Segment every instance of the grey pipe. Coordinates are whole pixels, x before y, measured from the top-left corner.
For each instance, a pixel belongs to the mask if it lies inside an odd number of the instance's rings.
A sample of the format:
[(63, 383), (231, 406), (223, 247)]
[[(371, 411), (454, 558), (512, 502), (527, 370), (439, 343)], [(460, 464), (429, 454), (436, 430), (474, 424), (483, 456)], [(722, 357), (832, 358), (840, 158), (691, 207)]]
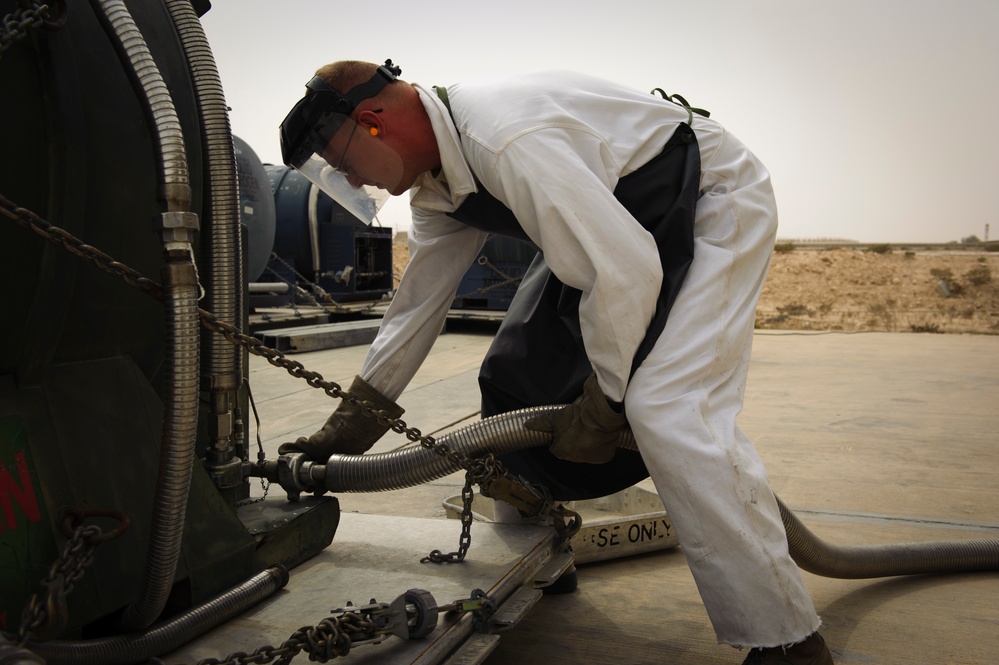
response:
[[(865, 578), (928, 573), (981, 571), (999, 569), (999, 538), (962, 541), (943, 541), (873, 546), (836, 546), (825, 543), (806, 528), (778, 497), (778, 503), (787, 535), (791, 556), (801, 568), (821, 576), (839, 578)], [(391, 452), (357, 456), (335, 455), (324, 465), (304, 463), (301, 472), (307, 482), (323, 486), (331, 492), (371, 492), (393, 490), (429, 482), (461, 469), (447, 458), (421, 446)], [(527, 448), (550, 444), (550, 435), (525, 429), (524, 424), (530, 417), (562, 408), (556, 405), (519, 410), (484, 419), (436, 439), (460, 455), (475, 458), (489, 453), (502, 454)], [(634, 450), (638, 449), (633, 436), (629, 430), (620, 438), (619, 447)]]
[(155, 657), (169, 653), (269, 597), (286, 585), (289, 578), (288, 572), (283, 566), (274, 566), (255, 575), (243, 583), (147, 631), (82, 641), (58, 640), (26, 644), (32, 652), (43, 657), (48, 665), (79, 665), (93, 663), (112, 665), (145, 662)]
[[(148, 560), (139, 597), (126, 609), (120, 623), (124, 631), (148, 627), (161, 614), (171, 590), (179, 557), (194, 459), (198, 416), (199, 325), (197, 311), (197, 282), (187, 230), (164, 230), (164, 245), (167, 263), (162, 274), (166, 325), (165, 344), (165, 362), (168, 369), (164, 400), (165, 408), (157, 483), (153, 509)], [(170, 93), (133, 18), (121, 0), (92, 0), (97, 11), (137, 89), (137, 94), (152, 119), (153, 133), (160, 161), (160, 182), (167, 215), (189, 214), (190, 190), (186, 154), (181, 127)]]

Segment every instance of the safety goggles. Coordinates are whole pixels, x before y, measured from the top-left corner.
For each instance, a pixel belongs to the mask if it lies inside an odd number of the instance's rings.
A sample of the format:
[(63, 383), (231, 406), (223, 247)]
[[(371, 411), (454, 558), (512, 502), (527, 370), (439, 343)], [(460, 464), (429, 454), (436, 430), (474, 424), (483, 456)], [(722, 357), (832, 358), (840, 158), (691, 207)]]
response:
[(330, 88), (322, 78), (315, 76), (306, 85), (308, 92), (291, 110), (280, 125), (280, 139), (283, 161), (314, 183), (322, 191), (363, 222), (370, 225), (381, 207), (389, 197), (389, 192), (370, 186), (355, 187), (350, 184), (344, 162), (352, 138), (357, 128), (355, 121), (350, 117), (360, 102), (376, 95), (389, 83), (396, 80), (402, 70), (387, 60), (368, 81), (353, 88), (344, 95)]

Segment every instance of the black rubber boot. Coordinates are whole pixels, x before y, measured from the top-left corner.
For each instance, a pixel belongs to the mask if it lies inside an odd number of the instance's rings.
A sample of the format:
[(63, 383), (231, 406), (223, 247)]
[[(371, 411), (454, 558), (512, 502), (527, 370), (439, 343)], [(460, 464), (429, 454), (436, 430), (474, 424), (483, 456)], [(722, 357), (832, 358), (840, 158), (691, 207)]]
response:
[(817, 631), (801, 642), (788, 647), (757, 648), (752, 650), (744, 661), (742, 665), (833, 665), (832, 657), (821, 635)]

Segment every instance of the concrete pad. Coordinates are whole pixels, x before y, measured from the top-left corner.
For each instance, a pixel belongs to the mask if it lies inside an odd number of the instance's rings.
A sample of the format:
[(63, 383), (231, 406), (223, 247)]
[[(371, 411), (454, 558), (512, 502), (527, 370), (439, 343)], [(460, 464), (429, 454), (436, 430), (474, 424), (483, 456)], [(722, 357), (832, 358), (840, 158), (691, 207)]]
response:
[[(836, 544), (880, 544), (912, 541), (999, 538), (999, 337), (893, 333), (796, 333), (758, 332), (741, 425), (755, 443), (768, 468), (774, 490), (818, 536)], [(545, 596), (521, 625), (505, 634), (486, 664), (635, 663), (740, 663), (745, 654), (717, 643), (680, 550), (581, 566), (579, 590), (565, 596)], [(824, 624), (823, 632), (838, 663), (948, 663), (973, 665), (999, 662), (999, 572), (864, 580), (836, 580), (804, 574)], [(488, 333), (442, 335), (439, 348), (421, 372), (425, 379), (402, 396), (407, 422), (426, 431), (465, 419), (479, 408), (473, 369), (489, 344)], [(377, 494), (339, 496), (346, 512), (444, 519), (441, 500), (460, 492), (462, 473), (420, 487)], [(294, 418), (269, 411), (285, 405), (274, 399), (259, 405), (266, 430), (271, 418)], [(277, 368), (259, 369), (260, 359), (251, 359), (254, 383), (268, 382)], [(374, 449), (387, 450), (399, 445), (389, 434)], [(352, 375), (360, 364), (330, 373)], [(332, 354), (323, 359), (331, 369), (339, 360)], [(310, 369), (310, 354), (295, 356)], [(475, 525), (469, 558), (476, 557)], [(425, 414), (432, 414), (430, 425), (423, 424)]]

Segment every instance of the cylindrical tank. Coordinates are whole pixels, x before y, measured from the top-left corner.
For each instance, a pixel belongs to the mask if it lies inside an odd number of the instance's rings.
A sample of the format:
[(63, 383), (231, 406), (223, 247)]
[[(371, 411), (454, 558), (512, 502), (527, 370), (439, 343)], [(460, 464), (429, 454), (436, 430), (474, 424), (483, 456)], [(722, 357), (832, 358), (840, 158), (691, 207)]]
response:
[[(146, 566), (163, 423), (163, 387), (172, 368), (164, 366), (164, 307), (156, 300), (0, 215), (0, 274), (5, 285), (3, 323), (0, 327), (0, 502), (9, 507), (0, 514), (0, 616), (7, 617), (3, 630), (15, 630), (25, 599), (36, 591), (65, 540), (63, 511), (68, 508), (129, 516), (130, 527), (102, 548), (68, 599), (68, 636), (107, 629), (105, 619), (134, 601)], [(0, 195), (155, 281), (159, 281), (165, 253), (155, 222), (162, 220), (161, 179), (150, 115), (112, 38), (98, 14), (98, 2), (48, 2), (52, 25), (30, 28), (0, 52), (0, 156)], [(183, 548), (169, 607), (176, 610), (234, 585), (259, 568), (254, 542), (201, 468), (194, 469)], [(201, 220), (201, 240), (207, 239), (201, 129), (197, 100), (183, 47), (165, 0), (126, 0), (125, 4), (171, 96), (184, 140), (191, 192), (191, 209)], [(10, 17), (36, 3), (0, 0), (0, 16)], [(254, 195), (266, 204), (271, 195), (261, 168), (251, 168), (259, 184)], [(98, 524), (107, 532), (118, 525), (116, 519), (100, 518)]]
[[(148, 121), (127, 74), (89, 3), (67, 3), (65, 24), (56, 30), (36, 29), (6, 50), (0, 63), (0, 85), (6, 101), (0, 105), (0, 194), (158, 281), (162, 247), (151, 223), (162, 208), (157, 201), (157, 167)], [(0, 375), (16, 375), (19, 386), (36, 384), (48, 364), (125, 354), (132, 357), (146, 375), (152, 378), (159, 370), (162, 329), (160, 304), (20, 227), (7, 221), (0, 225), (0, 267), (8, 283), (23, 285), (5, 294), (5, 323), (0, 328)], [(172, 91), (189, 156), (194, 210), (200, 212), (202, 169), (196, 103), (184, 57), (173, 34), (169, 39), (148, 39), (151, 52)], [(137, 24), (144, 33), (160, 34), (172, 24), (162, 2), (140, 2), (129, 7)], [(16, 0), (1, 0), (0, 14), (8, 15), (20, 5)]]
[(377, 299), (392, 289), (392, 234), (390, 228), (366, 225), (322, 192), (300, 173), (286, 166), (266, 165), (266, 169), (274, 195), (276, 222), (274, 252), (285, 263), (291, 265), (300, 276), (317, 284), (339, 301)]
[(273, 250), (275, 235), (275, 204), (267, 171), (257, 155), (247, 143), (237, 136), (233, 136), (237, 172), (240, 203), (240, 220), (246, 230), (248, 251), (247, 260), (247, 280), (253, 282), (259, 280), (264, 271)]

